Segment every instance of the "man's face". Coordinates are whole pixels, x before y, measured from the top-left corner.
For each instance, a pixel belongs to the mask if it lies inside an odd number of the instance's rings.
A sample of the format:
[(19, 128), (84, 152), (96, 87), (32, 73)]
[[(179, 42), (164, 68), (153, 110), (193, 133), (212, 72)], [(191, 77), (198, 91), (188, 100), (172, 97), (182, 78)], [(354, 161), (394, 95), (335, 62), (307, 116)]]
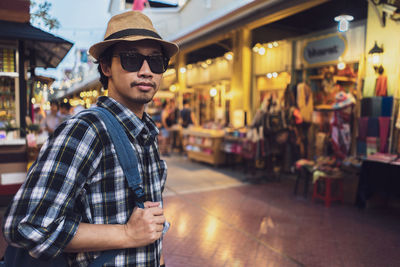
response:
[(103, 72), (109, 79), (108, 85), (109, 95), (111, 97), (129, 108), (133, 107), (136, 108), (142, 106), (151, 101), (154, 95), (159, 88), (162, 78), (162, 74), (153, 73), (148, 64), (147, 60), (145, 60), (139, 70), (135, 72), (131, 72), (126, 70), (121, 66), (120, 53), (138, 53), (146, 56), (161, 55), (161, 47), (156, 41), (146, 40), (135, 42), (118, 43), (114, 48), (111, 66), (106, 66), (102, 64)]

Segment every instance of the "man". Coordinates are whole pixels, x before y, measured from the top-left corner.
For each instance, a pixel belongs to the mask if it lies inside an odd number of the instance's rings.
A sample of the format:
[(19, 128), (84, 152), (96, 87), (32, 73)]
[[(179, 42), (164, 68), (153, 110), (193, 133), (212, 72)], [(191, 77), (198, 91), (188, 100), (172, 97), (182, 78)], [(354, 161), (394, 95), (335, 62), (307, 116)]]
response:
[(48, 132), (50, 134), (48, 135), (53, 134), (54, 131), (57, 127), (62, 121), (62, 119), (60, 115), (58, 113), (59, 109), (59, 105), (57, 101), (53, 100), (51, 101), (50, 102), (50, 110), (49, 112), (43, 120), (41, 124), (41, 129)]
[(146, 16), (136, 10), (113, 16), (108, 24), (105, 40), (92, 46), (88, 52), (99, 62), (100, 81), (108, 91), (109, 97), (100, 97), (97, 105), (112, 112), (125, 129), (132, 147), (136, 151), (145, 194), (145, 209), (135, 208), (135, 195), (129, 187), (104, 124), (94, 112), (86, 111), (66, 121), (59, 127), (42, 148), (40, 156), (28, 173), (27, 180), (15, 197), (5, 216), (3, 231), (8, 242), (28, 249), (32, 256), (45, 259), (55, 256), (62, 252), (67, 252), (69, 264), (73, 266), (86, 266), (105, 250), (117, 249), (120, 254), (108, 262), (106, 266), (161, 266), (162, 232), (165, 221), (162, 205), (162, 193), (166, 177), (166, 164), (159, 156), (156, 140), (158, 130), (148, 114), (144, 113), (144, 105), (151, 101), (159, 86), (170, 57), (178, 52), (177, 45), (161, 39)]
[(190, 107), (189, 100), (185, 99), (183, 101), (183, 108), (180, 113), (181, 120), (181, 124), (183, 128), (188, 128), (190, 124), (191, 125), (197, 125), (196, 122), (194, 114), (191, 110)]

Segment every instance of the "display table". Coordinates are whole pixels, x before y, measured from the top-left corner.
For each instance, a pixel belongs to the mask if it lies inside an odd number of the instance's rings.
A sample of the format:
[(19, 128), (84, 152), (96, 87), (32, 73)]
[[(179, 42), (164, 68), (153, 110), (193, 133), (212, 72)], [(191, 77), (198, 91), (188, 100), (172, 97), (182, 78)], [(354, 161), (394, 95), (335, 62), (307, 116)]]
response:
[(182, 134), (185, 139), (186, 149), (187, 154), (189, 159), (195, 160), (208, 163), (217, 166), (221, 164), (225, 163), (225, 155), (221, 149), (221, 145), (223, 141), (224, 132), (220, 130), (215, 130), (199, 128), (191, 128), (187, 129), (183, 129)]
[(364, 160), (362, 164), (361, 168), (356, 204), (360, 208), (365, 208), (367, 200), (371, 198), (374, 194), (378, 194), (382, 195), (386, 197), (400, 197), (400, 165), (393, 164), (384, 162), (373, 161), (369, 160)]

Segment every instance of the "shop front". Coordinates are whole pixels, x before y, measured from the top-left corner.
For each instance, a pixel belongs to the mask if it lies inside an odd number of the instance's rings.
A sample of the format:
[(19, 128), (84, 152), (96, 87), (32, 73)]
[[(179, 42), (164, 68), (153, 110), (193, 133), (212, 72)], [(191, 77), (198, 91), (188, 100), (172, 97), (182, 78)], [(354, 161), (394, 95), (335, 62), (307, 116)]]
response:
[(55, 68), (69, 51), (73, 44), (63, 39), (29, 25), (29, 1), (17, 4), (12, 1), (2, 2), (2, 20), (0, 20), (0, 138), (0, 171), (1, 179), (0, 193), (11, 194), (18, 188), (20, 183), (25, 179), (26, 168), (28, 159), (26, 135), (31, 129), (27, 123), (27, 118), (32, 117), (32, 103), (30, 98), (37, 80), (35, 74), (35, 67)]

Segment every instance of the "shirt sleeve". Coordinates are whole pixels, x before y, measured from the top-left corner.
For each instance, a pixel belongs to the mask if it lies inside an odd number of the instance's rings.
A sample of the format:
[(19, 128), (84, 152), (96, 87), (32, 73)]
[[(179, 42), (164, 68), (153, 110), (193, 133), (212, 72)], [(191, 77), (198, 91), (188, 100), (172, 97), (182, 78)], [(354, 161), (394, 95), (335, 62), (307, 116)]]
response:
[(38, 158), (29, 171), (25, 182), (15, 196), (5, 215), (3, 223), (3, 232), (6, 239), (11, 245), (27, 248), (34, 258), (47, 259), (57, 256), (74, 237), (82, 217), (74, 209), (75, 201), (86, 181), (92, 175), (99, 164), (102, 153), (102, 147), (96, 128), (81, 119), (72, 119), (62, 124), (43, 146)]

